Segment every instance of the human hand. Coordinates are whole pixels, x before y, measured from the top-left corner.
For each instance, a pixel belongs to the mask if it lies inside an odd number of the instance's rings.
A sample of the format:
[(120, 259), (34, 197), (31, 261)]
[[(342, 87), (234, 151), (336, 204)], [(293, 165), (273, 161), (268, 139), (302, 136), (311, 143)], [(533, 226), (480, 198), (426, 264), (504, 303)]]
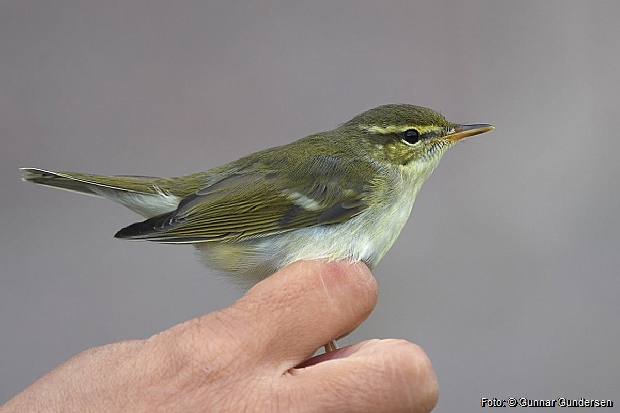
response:
[(70, 359), (37, 381), (0, 408), (1, 412), (68, 411), (93, 412), (346, 412), (428, 412), (436, 405), (439, 387), (431, 363), (420, 347), (402, 340), (370, 340), (311, 358), (315, 351), (323, 345), (354, 330), (370, 313), (377, 302), (377, 285), (366, 265), (343, 262), (303, 261), (292, 264), (258, 284), (232, 306), (180, 324), (144, 340), (130, 340), (88, 350)]

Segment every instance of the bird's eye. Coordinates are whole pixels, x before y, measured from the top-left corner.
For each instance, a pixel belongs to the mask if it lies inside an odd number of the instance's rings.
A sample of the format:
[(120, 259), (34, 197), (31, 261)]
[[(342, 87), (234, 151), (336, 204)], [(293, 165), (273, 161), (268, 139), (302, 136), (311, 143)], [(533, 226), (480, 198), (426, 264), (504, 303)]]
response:
[(410, 144), (414, 144), (420, 140), (420, 133), (415, 129), (409, 129), (404, 132), (403, 133), (403, 138), (406, 142)]

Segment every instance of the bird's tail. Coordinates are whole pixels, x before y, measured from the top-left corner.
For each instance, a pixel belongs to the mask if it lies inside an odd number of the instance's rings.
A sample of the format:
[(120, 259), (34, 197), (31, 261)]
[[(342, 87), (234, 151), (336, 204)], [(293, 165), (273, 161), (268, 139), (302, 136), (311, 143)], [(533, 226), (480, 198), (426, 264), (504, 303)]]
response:
[(153, 177), (137, 176), (103, 176), (79, 173), (46, 170), (37, 168), (20, 168), (24, 173), (22, 180), (84, 194), (103, 197), (119, 203), (136, 212), (146, 217), (150, 217), (172, 211), (176, 208), (181, 198), (168, 192), (165, 188), (161, 188), (162, 179)]

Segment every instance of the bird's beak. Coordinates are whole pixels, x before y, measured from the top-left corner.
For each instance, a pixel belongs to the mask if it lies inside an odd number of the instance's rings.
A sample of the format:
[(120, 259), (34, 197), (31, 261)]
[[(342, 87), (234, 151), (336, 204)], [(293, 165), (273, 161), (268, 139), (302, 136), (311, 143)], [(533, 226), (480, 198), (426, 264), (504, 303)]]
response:
[(449, 140), (447, 141), (455, 142), (468, 137), (484, 133), (493, 130), (494, 126), (487, 124), (472, 124), (470, 125), (456, 125), (454, 132), (445, 136), (444, 139)]

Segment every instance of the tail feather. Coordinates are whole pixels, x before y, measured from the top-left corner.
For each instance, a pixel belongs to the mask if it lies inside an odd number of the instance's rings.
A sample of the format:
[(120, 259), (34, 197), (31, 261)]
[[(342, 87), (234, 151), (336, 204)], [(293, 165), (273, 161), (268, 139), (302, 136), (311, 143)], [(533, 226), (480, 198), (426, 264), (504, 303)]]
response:
[(158, 186), (160, 178), (139, 176), (106, 176), (47, 170), (36, 168), (20, 168), (24, 173), (22, 180), (88, 195), (103, 197), (123, 205), (135, 212), (146, 217), (150, 217), (175, 210), (182, 197), (173, 195)]
[(79, 193), (95, 196), (102, 196), (92, 191), (92, 184), (75, 178), (69, 174), (62, 172), (51, 171), (34, 168), (20, 168), (24, 173), (22, 179), (25, 181), (53, 187)]
[(104, 176), (88, 174), (68, 172), (47, 170), (36, 168), (20, 168), (24, 173), (22, 180), (49, 186), (55, 187), (85, 194), (102, 196), (92, 189), (95, 188), (104, 188), (128, 192), (148, 194), (154, 194), (160, 192), (154, 182), (160, 178), (141, 176)]

